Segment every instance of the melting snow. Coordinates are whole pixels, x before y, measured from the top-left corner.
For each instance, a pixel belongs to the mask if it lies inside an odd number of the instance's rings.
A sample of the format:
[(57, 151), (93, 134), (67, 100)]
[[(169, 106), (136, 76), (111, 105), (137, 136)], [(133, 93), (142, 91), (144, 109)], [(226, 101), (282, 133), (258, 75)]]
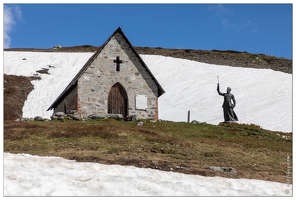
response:
[[(189, 175), (173, 172), (166, 172), (158, 170), (138, 168), (130, 166), (110, 165), (106, 165), (94, 163), (82, 163), (57, 157), (45, 157), (33, 156), (26, 154), (16, 154), (4, 153), (4, 196), (283, 196), (292, 195), (292, 185), (288, 186), (287, 184), (259, 180), (245, 179), (232, 179), (217, 177), (207, 177), (196, 175)], [(289, 189), (289, 194), (286, 193)]]

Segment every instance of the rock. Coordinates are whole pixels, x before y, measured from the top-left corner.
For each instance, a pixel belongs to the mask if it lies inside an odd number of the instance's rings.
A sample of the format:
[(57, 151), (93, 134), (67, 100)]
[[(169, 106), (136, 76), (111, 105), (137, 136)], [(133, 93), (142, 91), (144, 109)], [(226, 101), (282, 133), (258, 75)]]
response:
[(68, 110), (66, 114), (69, 115), (77, 115), (78, 113), (78, 111), (76, 110)]
[(61, 45), (56, 45), (58, 46), (54, 46), (53, 49), (61, 49), (62, 48)]
[(67, 115), (63, 112), (58, 112), (54, 113), (51, 117), (51, 120), (64, 120), (64, 119), (66, 116)]
[(137, 120), (136, 115), (129, 115), (125, 117), (125, 121), (136, 121)]
[(231, 167), (222, 167), (222, 169), (224, 172), (235, 173), (237, 172)]
[(22, 118), (21, 121), (33, 121), (35, 119), (29, 118)]
[(141, 121), (137, 123), (137, 126), (143, 126), (143, 122)]
[(224, 167), (210, 166), (209, 168), (214, 171), (221, 172), (223, 172), (235, 174), (237, 173), (235, 169), (231, 167)]
[(220, 171), (221, 173), (221, 170), (222, 172), (221, 167), (214, 166), (210, 166), (209, 168), (214, 171)]
[(44, 119), (40, 116), (36, 116), (34, 119), (34, 121), (44, 121)]
[(57, 120), (62, 120), (63, 121), (64, 120), (64, 116), (57, 116)]
[(157, 153), (156, 149), (151, 149), (150, 152)]
[(63, 112), (58, 112), (53, 115), (55, 115), (59, 117), (65, 117), (67, 115)]
[(82, 120), (82, 119), (79, 115), (77, 110), (68, 110), (66, 115), (68, 119), (75, 120)]
[(75, 115), (71, 118), (74, 120), (75, 120), (79, 121), (83, 119), (78, 115)]
[(194, 120), (190, 123), (195, 124), (200, 124), (202, 123), (196, 120)]
[(59, 118), (55, 115), (52, 115), (51, 118), (51, 120), (57, 120)]
[(106, 117), (102, 115), (92, 114), (87, 117), (87, 118), (93, 120), (103, 119)]
[(113, 119), (117, 120), (124, 119), (123, 115), (121, 114), (107, 114), (106, 117), (108, 119)]
[(58, 120), (62, 121), (63, 123), (65, 119), (63, 116), (58, 116), (57, 119)]

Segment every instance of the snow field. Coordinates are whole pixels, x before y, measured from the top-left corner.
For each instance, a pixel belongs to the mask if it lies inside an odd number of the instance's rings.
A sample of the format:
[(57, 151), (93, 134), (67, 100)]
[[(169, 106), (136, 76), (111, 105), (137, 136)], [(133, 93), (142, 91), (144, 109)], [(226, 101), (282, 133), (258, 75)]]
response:
[(217, 75), (219, 75), (220, 89), (221, 92), (226, 92), (226, 89), (229, 85), (232, 89), (231, 93), (234, 94), (237, 104), (235, 110), (239, 120), (239, 123), (254, 124), (258, 125), (265, 129), (287, 132), (292, 132), (292, 75), (267, 69), (256, 69), (235, 67), (223, 66), (201, 63), (182, 59), (160, 56), (141, 55), (143, 59), (152, 72), (163, 87), (166, 92), (159, 99), (159, 118), (174, 121), (187, 121), (187, 111), (191, 110), (191, 120), (196, 120), (213, 124), (217, 124), (224, 120), (222, 107), (223, 101), (223, 97), (218, 95), (216, 90), (217, 86)]
[[(224, 66), (208, 64), (176, 58), (153, 55), (141, 55), (142, 58), (166, 92), (159, 99), (159, 118), (164, 120), (179, 121), (187, 121), (187, 111), (191, 110), (191, 120), (196, 120), (213, 124), (217, 124), (223, 120), (223, 113), (222, 109), (223, 97), (219, 96), (216, 90), (217, 84), (217, 75), (219, 75), (221, 92), (226, 92), (226, 89), (229, 85), (232, 89), (231, 93), (235, 95), (237, 103), (235, 111), (239, 119), (239, 123), (254, 124), (258, 125), (265, 129), (286, 132), (292, 132), (292, 75), (267, 69), (256, 69)], [(46, 111), (53, 102), (69, 83), (93, 53), (55, 53), (33, 52), (4, 52), (4, 73), (8, 74), (28, 76), (33, 76), (37, 71), (44, 68), (49, 69), (48, 74), (39, 74), (42, 80), (32, 81), (34, 89), (28, 96), (28, 98), (23, 108), (23, 117), (28, 118), (30, 117), (41, 116), (45, 118), (50, 118), (52, 111)]]

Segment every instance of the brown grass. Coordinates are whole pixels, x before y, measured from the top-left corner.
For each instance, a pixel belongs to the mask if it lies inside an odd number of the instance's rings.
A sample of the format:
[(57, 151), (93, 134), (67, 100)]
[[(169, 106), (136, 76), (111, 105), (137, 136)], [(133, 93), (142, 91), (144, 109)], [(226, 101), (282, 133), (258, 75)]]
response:
[[(287, 156), (292, 156), (292, 142), (277, 136), (285, 133), (266, 131), (257, 126), (240, 124), (215, 126), (207, 124), (196, 125), (185, 123), (177, 123), (164, 121), (154, 123), (144, 120), (144, 126), (138, 127), (136, 122), (129, 122), (110, 120), (75, 122), (71, 121), (59, 122), (26, 122), (4, 121), (4, 151), (14, 153), (25, 153), (43, 156), (58, 156), (83, 162), (97, 162), (107, 164), (132, 165), (138, 167), (143, 167), (189, 174), (196, 174), (208, 176), (219, 176), (235, 178), (249, 178), (281, 182), (286, 183)], [(210, 166), (233, 167), (237, 172), (236, 174), (211, 171)]]

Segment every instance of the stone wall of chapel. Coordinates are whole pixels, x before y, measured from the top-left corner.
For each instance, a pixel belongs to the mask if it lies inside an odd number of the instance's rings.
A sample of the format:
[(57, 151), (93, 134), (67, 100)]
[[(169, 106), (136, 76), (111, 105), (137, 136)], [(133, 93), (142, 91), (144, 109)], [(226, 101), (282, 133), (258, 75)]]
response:
[[(139, 118), (157, 118), (158, 94), (158, 88), (155, 82), (133, 52), (132, 50), (121, 36), (120, 34), (115, 34), (105, 46), (104, 48), (95, 60), (81, 76), (78, 82), (78, 106), (79, 112), (82, 117), (86, 117), (91, 114), (95, 114), (106, 115), (108, 110), (108, 95), (111, 88), (114, 84), (118, 82), (122, 84), (126, 91), (128, 96), (128, 115), (135, 115)], [(135, 99), (136, 95), (147, 95), (147, 110), (136, 110)], [(114, 61), (118, 55), (121, 61), (120, 67), (120, 71), (116, 71), (116, 65)]]

